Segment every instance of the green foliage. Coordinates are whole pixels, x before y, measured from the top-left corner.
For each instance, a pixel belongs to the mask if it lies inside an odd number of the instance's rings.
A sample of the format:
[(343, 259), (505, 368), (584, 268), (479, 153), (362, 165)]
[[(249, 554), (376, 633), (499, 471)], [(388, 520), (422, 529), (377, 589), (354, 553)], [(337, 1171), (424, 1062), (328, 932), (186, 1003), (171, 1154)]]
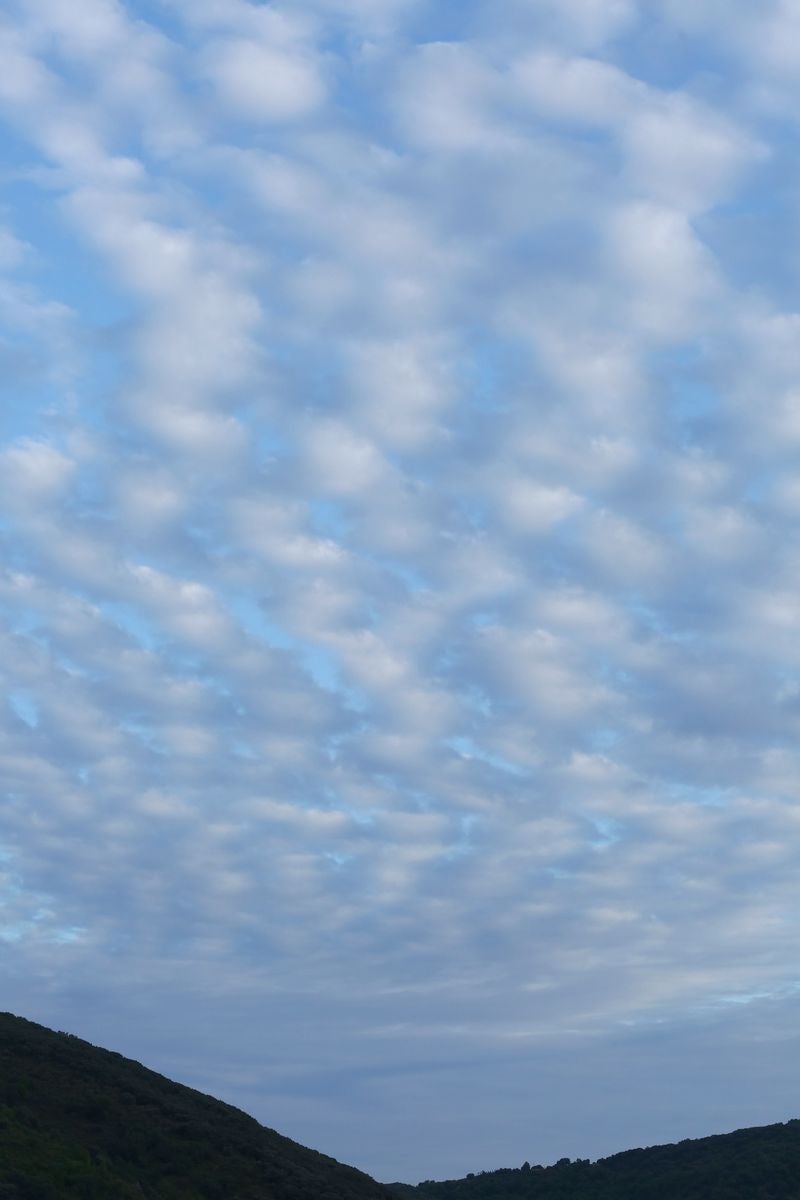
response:
[(0, 1014), (0, 1200), (393, 1200), (510, 1200), (800, 1200), (800, 1120), (730, 1134), (631, 1151), (597, 1161), (563, 1159), (549, 1168), (524, 1163), (521, 1168), (484, 1172), (460, 1180), (382, 1187), (367, 1176), (293, 1142), (232, 1107), (169, 1080), (121, 1056), (7, 1014)]
[(387, 1191), (367, 1176), (259, 1125), (254, 1119), (228, 1105), (170, 1081), (132, 1061), (63, 1033), (56, 1033), (9, 1014), (0, 1014), (0, 1200), (318, 1200), (386, 1200)]
[(729, 1134), (624, 1152), (598, 1161), (562, 1159), (549, 1168), (525, 1165), (519, 1169), (503, 1169), (443, 1182), (426, 1181), (415, 1188), (391, 1185), (404, 1200), (798, 1200), (800, 1196), (800, 1121), (794, 1120), (781, 1124), (742, 1130)]

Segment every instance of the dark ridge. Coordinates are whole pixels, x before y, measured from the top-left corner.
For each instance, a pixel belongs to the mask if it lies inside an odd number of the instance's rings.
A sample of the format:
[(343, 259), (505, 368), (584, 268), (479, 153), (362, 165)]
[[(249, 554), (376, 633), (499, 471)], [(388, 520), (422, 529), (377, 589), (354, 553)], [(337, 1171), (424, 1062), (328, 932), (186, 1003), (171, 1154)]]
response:
[(401, 1184), (390, 1185), (397, 1195), (407, 1200), (798, 1200), (800, 1196), (800, 1119), (785, 1123), (739, 1130), (735, 1132), (623, 1152), (597, 1161), (563, 1159), (549, 1167), (525, 1165), (517, 1169), (509, 1168), (470, 1175), (463, 1179), (439, 1182), (425, 1181), (415, 1187)]
[(99, 1048), (69, 1034), (55, 1032), (11, 1014), (0, 1014), (0, 1200), (319, 1200), (387, 1200), (388, 1191), (365, 1174), (291, 1141), (235, 1108), (168, 1079), (119, 1054)]
[(551, 1167), (524, 1165), (448, 1181), (384, 1187), (362, 1173), (288, 1139), (231, 1106), (172, 1081), (124, 1057), (9, 1014), (0, 1014), (0, 1200), (392, 1200), (626, 1200), (800, 1200), (800, 1124), (798, 1120), (668, 1145), (626, 1151), (598, 1161), (563, 1159)]

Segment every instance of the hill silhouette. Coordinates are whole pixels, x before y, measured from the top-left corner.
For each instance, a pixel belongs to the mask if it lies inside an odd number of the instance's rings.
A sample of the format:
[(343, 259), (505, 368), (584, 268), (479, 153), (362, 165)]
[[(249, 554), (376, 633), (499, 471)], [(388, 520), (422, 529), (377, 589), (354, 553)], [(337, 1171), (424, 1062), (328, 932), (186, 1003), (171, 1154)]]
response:
[(94, 1046), (69, 1034), (57, 1033), (6, 1012), (0, 1015), (0, 1200), (318, 1200), (387, 1200), (387, 1189), (364, 1174), (294, 1142), (227, 1104), (174, 1082), (118, 1054)]
[(597, 1161), (563, 1159), (551, 1167), (529, 1166), (488, 1171), (455, 1180), (383, 1186), (359, 1171), (295, 1143), (233, 1107), (170, 1080), (122, 1056), (7, 1013), (0, 1013), (0, 1200), (800, 1200), (800, 1120), (666, 1145), (626, 1151)]
[(442, 1182), (426, 1181), (414, 1187), (401, 1184), (391, 1185), (400, 1200), (798, 1200), (800, 1196), (800, 1120), (791, 1120), (786, 1123), (738, 1130), (731, 1133), (623, 1152), (596, 1161), (563, 1159), (549, 1167), (525, 1165), (518, 1169), (502, 1169)]

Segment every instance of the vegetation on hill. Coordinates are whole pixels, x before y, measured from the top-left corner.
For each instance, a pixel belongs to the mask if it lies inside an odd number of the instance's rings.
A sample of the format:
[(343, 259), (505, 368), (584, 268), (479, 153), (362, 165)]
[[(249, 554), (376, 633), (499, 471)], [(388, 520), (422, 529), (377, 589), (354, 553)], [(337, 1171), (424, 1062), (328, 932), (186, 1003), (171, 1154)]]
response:
[(800, 1196), (800, 1119), (786, 1123), (741, 1130), (727, 1134), (624, 1152), (596, 1161), (563, 1159), (551, 1167), (523, 1165), (520, 1169), (503, 1169), (443, 1182), (426, 1181), (414, 1187), (391, 1185), (403, 1200), (798, 1200)]
[(387, 1191), (366, 1175), (300, 1145), (261, 1125), (239, 1110), (165, 1078), (132, 1061), (67, 1034), (58, 1033), (9, 1014), (0, 1014), (0, 1200), (386, 1200)]
[(169, 1080), (120, 1055), (5, 1013), (0, 1015), (0, 1200), (453, 1200), (800, 1200), (800, 1120), (626, 1152), (596, 1161), (563, 1159), (551, 1167), (531, 1166), (480, 1173), (456, 1180), (384, 1187), (358, 1171), (291, 1141), (231, 1106)]

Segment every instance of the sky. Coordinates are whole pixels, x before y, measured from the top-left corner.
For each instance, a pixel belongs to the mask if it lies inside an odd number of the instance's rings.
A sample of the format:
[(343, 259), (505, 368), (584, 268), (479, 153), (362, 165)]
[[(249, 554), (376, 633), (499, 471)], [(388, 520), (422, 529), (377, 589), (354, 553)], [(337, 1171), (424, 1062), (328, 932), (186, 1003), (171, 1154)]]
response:
[(0, 17), (0, 1007), (112, 1048), (246, 1109), (267, 1125), (386, 1180), (416, 1180), (615, 1151), (799, 1116), (800, 880), (800, 5), (789, 0), (477, 0), (5, 0)]

